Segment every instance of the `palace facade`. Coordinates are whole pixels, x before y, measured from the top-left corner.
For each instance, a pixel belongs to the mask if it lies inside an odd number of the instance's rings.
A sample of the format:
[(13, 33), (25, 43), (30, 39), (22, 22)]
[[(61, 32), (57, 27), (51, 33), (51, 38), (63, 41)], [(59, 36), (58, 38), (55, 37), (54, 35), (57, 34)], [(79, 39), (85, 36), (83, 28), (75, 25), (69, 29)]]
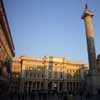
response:
[(4, 7), (3, 2), (3, 0), (0, 0), (0, 60), (5, 60), (6, 58), (10, 58), (14, 56), (15, 55), (14, 52), (14, 46), (11, 34), (7, 19)]
[(86, 75), (88, 71), (88, 66), (79, 62), (77, 62), (71, 61), (63, 57), (43, 56), (45, 57), (41, 58), (34, 58), (22, 56), (18, 58), (13, 58), (12, 67), (13, 76), (16, 80), (16, 78), (21, 81), (20, 82), (19, 84), (21, 84), (20, 87), (21, 85), (20, 89), (17, 87), (15, 88), (19, 90), (21, 89), (22, 93), (24, 91), (31, 92), (33, 90), (57, 90), (59, 92), (78, 92), (80, 89), (81, 81), (84, 80), (85, 80)]

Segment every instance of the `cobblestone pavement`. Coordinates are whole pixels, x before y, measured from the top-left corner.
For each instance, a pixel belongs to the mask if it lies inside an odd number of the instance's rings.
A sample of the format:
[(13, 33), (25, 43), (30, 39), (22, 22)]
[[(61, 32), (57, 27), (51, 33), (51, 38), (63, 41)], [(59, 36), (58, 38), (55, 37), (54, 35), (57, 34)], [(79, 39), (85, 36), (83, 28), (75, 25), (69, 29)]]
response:
[(82, 97), (78, 95), (73, 97), (74, 96), (63, 96), (51, 95), (47, 95), (49, 96), (43, 95), (45, 96), (39, 96), (41, 97), (37, 96), (33, 97), (27, 96), (26, 98), (24, 97), (25, 98), (20, 97), (22, 98), (15, 97), (11, 100), (100, 100), (100, 95), (94, 96), (90, 96), (92, 97), (87, 98), (84, 96), (82, 96)]

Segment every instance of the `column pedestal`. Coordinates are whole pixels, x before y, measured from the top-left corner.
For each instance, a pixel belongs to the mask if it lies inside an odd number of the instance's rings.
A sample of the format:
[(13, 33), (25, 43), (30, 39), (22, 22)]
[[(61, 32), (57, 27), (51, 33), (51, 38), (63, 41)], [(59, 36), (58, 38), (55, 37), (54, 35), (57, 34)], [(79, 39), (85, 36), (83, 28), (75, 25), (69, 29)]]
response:
[(97, 94), (100, 89), (100, 73), (93, 72), (92, 74), (88, 74), (87, 77), (86, 81), (87, 85), (87, 91), (92, 94), (94, 95)]

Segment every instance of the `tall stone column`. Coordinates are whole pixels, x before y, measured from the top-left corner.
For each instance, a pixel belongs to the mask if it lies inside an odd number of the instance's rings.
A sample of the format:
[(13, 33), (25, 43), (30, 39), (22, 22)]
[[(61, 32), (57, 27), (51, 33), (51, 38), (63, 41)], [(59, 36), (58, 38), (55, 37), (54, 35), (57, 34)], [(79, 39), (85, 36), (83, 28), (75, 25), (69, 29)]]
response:
[(91, 93), (92, 94), (97, 94), (100, 89), (100, 73), (97, 72), (96, 56), (95, 50), (94, 39), (94, 35), (93, 28), (92, 19), (94, 15), (88, 8), (86, 4), (85, 10), (83, 14), (82, 19), (84, 20), (85, 24), (86, 32), (87, 46), (88, 52), (89, 66), (89, 72), (87, 76), (86, 82), (87, 86), (87, 92)]
[(87, 45), (88, 53), (89, 67), (89, 73), (91, 73), (92, 74), (96, 68), (96, 55), (95, 51), (94, 38), (93, 26), (92, 22), (92, 18), (94, 15), (88, 8), (88, 7), (86, 4), (85, 10), (83, 14), (82, 19), (83, 19), (85, 23), (86, 33)]

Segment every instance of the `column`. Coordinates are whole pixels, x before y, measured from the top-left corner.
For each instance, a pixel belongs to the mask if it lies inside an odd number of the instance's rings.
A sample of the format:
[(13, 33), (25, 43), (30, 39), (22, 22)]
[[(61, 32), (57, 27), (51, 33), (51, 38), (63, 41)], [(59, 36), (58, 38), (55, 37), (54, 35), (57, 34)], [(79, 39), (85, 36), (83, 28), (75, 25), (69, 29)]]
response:
[(89, 71), (91, 73), (95, 70), (96, 66), (96, 55), (95, 51), (94, 38), (93, 26), (92, 22), (92, 18), (94, 15), (88, 8), (88, 7), (86, 4), (85, 10), (83, 14), (82, 19), (84, 19), (86, 31), (87, 47), (88, 51), (89, 68), (90, 68)]

